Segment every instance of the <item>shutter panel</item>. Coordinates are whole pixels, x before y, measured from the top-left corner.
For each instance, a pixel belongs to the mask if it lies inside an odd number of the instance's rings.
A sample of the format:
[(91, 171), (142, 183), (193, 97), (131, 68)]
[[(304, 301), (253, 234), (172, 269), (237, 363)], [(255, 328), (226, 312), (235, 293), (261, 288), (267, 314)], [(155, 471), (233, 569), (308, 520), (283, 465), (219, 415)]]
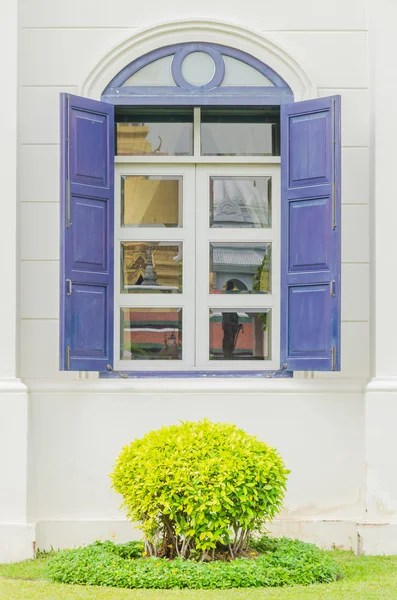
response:
[(281, 182), (282, 190), (281, 204), (282, 224), (281, 247), (281, 364), (287, 364), (287, 370), (308, 370), (323, 371), (340, 370), (340, 251), (341, 229), (340, 188), (340, 96), (281, 105)]
[(67, 94), (61, 94), (61, 221), (60, 360), (60, 370), (105, 371), (108, 364), (113, 366), (113, 307), (114, 289), (113, 278), (114, 168), (114, 109), (113, 105)]

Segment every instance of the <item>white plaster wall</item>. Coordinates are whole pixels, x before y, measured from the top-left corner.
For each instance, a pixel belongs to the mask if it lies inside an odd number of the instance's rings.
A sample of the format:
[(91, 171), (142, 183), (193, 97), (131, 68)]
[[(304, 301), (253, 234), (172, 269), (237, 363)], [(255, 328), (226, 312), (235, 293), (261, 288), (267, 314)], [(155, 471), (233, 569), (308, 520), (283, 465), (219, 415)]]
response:
[(49, 383), (31, 394), (32, 416), (31, 470), (30, 521), (42, 523), (38, 531), (37, 543), (39, 547), (54, 545), (67, 546), (97, 537), (107, 537), (115, 531), (119, 540), (138, 535), (128, 526), (123, 526), (124, 515), (119, 509), (120, 499), (110, 488), (109, 474), (115, 459), (122, 446), (151, 429), (189, 419), (194, 420), (206, 417), (216, 421), (233, 422), (277, 447), (291, 470), (284, 510), (275, 530), (294, 536), (302, 536), (302, 523), (319, 523), (337, 521), (344, 525), (343, 531), (329, 531), (326, 542), (321, 528), (313, 532), (318, 543), (336, 544), (356, 548), (355, 533), (351, 533), (350, 525), (364, 520), (365, 474), (364, 418), (362, 395), (354, 386), (338, 386), (334, 392), (327, 393), (313, 382), (302, 380), (296, 384), (284, 380), (282, 392), (278, 382), (270, 383), (267, 394), (254, 381), (246, 391), (241, 383), (234, 392), (221, 392), (218, 382), (198, 385), (191, 392), (186, 385), (172, 392), (157, 392), (154, 387), (170, 389), (172, 382), (158, 382), (152, 389), (144, 382), (128, 382), (128, 391), (117, 381), (93, 382), (79, 381), (66, 392)]
[(116, 519), (121, 517), (119, 510), (120, 498), (110, 489), (108, 475), (122, 446), (152, 429), (184, 420), (196, 420), (206, 417), (216, 421), (237, 423), (251, 434), (257, 435), (279, 449), (291, 471), (283, 518), (334, 518), (363, 520), (362, 502), (364, 497), (364, 426), (361, 393), (346, 391), (335, 398), (323, 392), (311, 393), (306, 390), (297, 394), (285, 392), (265, 394), (260, 392), (218, 393), (213, 391), (197, 393), (118, 393), (113, 384), (109, 393), (85, 393), (82, 385), (74, 392), (52, 393), (33, 393), (31, 399), (34, 407), (32, 425), (33, 437), (32, 448), (35, 458), (31, 473), (35, 483), (31, 501), (31, 517), (35, 520)]
[[(103, 1), (20, 0), (19, 5), (19, 42), (20, 270), (20, 373), (31, 389), (29, 519), (43, 523), (37, 531), (43, 545), (69, 545), (82, 540), (70, 524), (82, 521), (89, 539), (108, 534), (99, 524), (123, 518), (118, 510), (119, 500), (110, 489), (107, 475), (121, 445), (155, 427), (182, 419), (207, 417), (236, 423), (277, 447), (292, 470), (283, 520), (292, 522), (336, 520), (349, 523), (364, 519), (365, 491), (365, 436), (362, 382), (369, 377), (369, 195), (368, 174), (370, 137), (369, 116), (369, 84), (365, 4), (359, 0), (311, 1), (229, 0), (203, 1), (193, 15), (191, 4), (177, 0), (171, 4), (153, 0), (139, 6), (126, 0)], [(320, 96), (341, 93), (343, 106), (342, 149), (343, 186), (342, 231), (343, 290), (342, 307), (342, 373), (332, 375), (322, 374), (311, 380), (253, 382), (248, 380), (222, 387), (222, 382), (209, 389), (197, 381), (195, 391), (190, 386), (173, 391), (170, 382), (161, 382), (156, 388), (142, 383), (78, 380), (76, 373), (58, 373), (59, 205), (58, 166), (59, 157), (58, 92), (78, 93), (91, 71), (110, 50), (143, 28), (154, 25), (153, 14), (158, 22), (196, 18), (227, 20), (242, 27), (252, 28), (290, 54), (313, 81)], [(346, 527), (343, 534), (319, 534), (318, 542), (341, 540), (347, 546), (350, 529)], [(61, 531), (44, 523), (67, 524)], [(331, 377), (334, 383), (320, 381)], [(98, 524), (88, 527), (90, 520)]]
[(8, 286), (0, 298), (0, 331), (5, 343), (0, 344), (0, 380), (14, 378), (16, 371), (16, 324), (17, 284), (16, 269), (17, 265), (16, 242), (17, 216), (17, 113), (16, 109), (17, 91), (17, 17), (15, 3), (10, 0), (4, 0), (0, 7), (0, 51), (2, 56), (8, 56), (8, 60), (2, 65), (3, 75), (7, 83), (8, 93), (0, 96), (0, 131), (4, 142), (0, 148), (0, 173), (3, 189), (0, 198), (1, 217), (0, 222), (0, 267), (1, 281)]
[(0, 5), (0, 54), (8, 59), (2, 61), (2, 74), (7, 84), (7, 93), (0, 96), (0, 130), (2, 142), (0, 149), (0, 175), (2, 183), (2, 193), (0, 197), (0, 279), (2, 283), (0, 299), (0, 562), (32, 554), (33, 530), (27, 524), (27, 466), (28, 400), (25, 386), (17, 378), (16, 352), (17, 338), (17, 274), (18, 270), (17, 245), (17, 51), (17, 16), (16, 3), (12, 0), (4, 0)]
[(379, 4), (371, 1), (369, 15), (371, 60), (370, 64), (372, 88), (371, 93), (371, 108), (372, 134), (374, 142), (371, 157), (374, 165), (371, 188), (374, 199), (371, 212), (371, 219), (374, 223), (372, 230), (372, 254), (374, 258), (371, 271), (371, 284), (373, 315), (372, 324), (372, 367), (374, 376), (368, 386), (365, 401), (367, 481), (367, 519), (372, 525), (365, 524), (362, 529), (364, 551), (375, 553), (392, 553), (396, 552), (397, 512), (397, 440), (395, 431), (397, 420), (397, 328), (395, 294), (396, 290), (395, 275), (397, 271), (397, 254), (395, 250), (395, 226), (397, 218), (397, 206), (389, 183), (395, 172), (395, 143), (397, 132), (397, 124), (387, 108), (397, 95), (397, 79), (394, 75), (394, 67), (397, 50), (397, 40), (394, 26), (397, 19), (397, 4), (390, 0), (382, 0)]

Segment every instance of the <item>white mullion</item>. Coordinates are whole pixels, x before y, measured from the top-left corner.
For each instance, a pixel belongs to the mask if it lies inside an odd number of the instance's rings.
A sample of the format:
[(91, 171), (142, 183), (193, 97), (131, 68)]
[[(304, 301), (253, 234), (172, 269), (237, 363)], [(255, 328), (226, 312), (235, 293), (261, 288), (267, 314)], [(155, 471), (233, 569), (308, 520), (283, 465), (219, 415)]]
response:
[(193, 135), (193, 139), (194, 149), (193, 153), (195, 158), (195, 163), (200, 158), (201, 152), (201, 107), (194, 107)]
[(207, 174), (201, 166), (196, 166), (196, 272), (197, 276), (196, 297), (196, 366), (203, 368), (207, 362), (206, 347), (209, 348), (209, 320), (207, 315), (208, 311), (207, 299), (209, 294), (209, 280), (210, 258), (208, 238), (209, 226), (209, 181), (207, 181)]
[[(192, 164), (204, 164), (209, 165), (213, 164), (226, 166), (232, 164), (241, 165), (245, 164), (250, 165), (256, 164), (261, 165), (276, 165), (280, 164), (280, 156), (252, 156), (248, 155), (244, 156), (211, 156), (209, 155), (203, 156), (196, 154), (193, 156), (172, 156), (168, 155), (162, 156), (152, 155), (154, 156), (124, 155), (115, 157), (115, 164), (141, 164), (143, 160), (147, 164), (161, 165)], [(195, 142), (194, 144), (195, 153), (196, 151)], [(197, 133), (200, 135), (200, 128)], [(200, 152), (200, 147), (197, 151)]]
[(182, 293), (174, 294), (151, 294), (139, 293), (135, 294), (131, 293), (118, 294), (118, 306), (125, 308), (132, 308), (147, 307), (154, 308), (163, 307), (167, 308), (176, 306), (184, 308), (186, 304), (186, 299)]
[(275, 304), (274, 298), (272, 294), (209, 294), (208, 304), (215, 308), (221, 307), (232, 308), (238, 305), (244, 306), (248, 309), (274, 308)]
[(274, 229), (268, 228), (257, 228), (247, 229), (243, 228), (239, 229), (235, 228), (210, 228), (207, 234), (208, 243), (224, 243), (231, 242), (236, 243), (259, 244), (271, 243), (275, 241), (278, 236)]
[(118, 242), (129, 241), (134, 242), (151, 241), (168, 242), (173, 243), (182, 242), (187, 239), (187, 234), (183, 230), (183, 228), (158, 228), (144, 227), (146, 228), (130, 227), (127, 226), (122, 228), (119, 234)]

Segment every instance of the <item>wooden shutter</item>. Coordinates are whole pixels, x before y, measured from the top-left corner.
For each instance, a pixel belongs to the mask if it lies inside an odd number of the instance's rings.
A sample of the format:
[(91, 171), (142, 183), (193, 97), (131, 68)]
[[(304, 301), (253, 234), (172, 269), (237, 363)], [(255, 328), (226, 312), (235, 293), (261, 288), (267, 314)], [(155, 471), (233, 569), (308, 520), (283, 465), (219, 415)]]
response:
[(282, 223), (281, 258), (281, 364), (287, 364), (287, 370), (308, 370), (323, 371), (340, 370), (340, 251), (341, 229), (340, 190), (340, 96), (281, 105), (281, 204)]
[(114, 299), (113, 266), (114, 176), (114, 107), (109, 104), (67, 94), (61, 94), (61, 245), (60, 336), (60, 370), (105, 371), (108, 364), (113, 366), (113, 307)]

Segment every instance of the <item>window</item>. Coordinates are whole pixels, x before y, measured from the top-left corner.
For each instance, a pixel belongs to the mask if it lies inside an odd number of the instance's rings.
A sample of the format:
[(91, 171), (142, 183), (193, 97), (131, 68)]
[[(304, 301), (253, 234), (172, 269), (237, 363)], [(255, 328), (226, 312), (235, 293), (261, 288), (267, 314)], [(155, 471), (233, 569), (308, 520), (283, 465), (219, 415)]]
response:
[[(256, 164), (236, 162), (223, 164), (196, 162), (201, 155), (165, 164), (153, 157), (150, 163), (116, 157), (115, 172), (115, 349), (115, 369), (142, 370), (149, 368), (148, 360), (162, 360), (155, 368), (162, 370), (175, 370), (175, 365), (166, 359), (179, 360), (178, 368), (219, 370), (231, 367), (240, 369), (279, 368), (279, 327), (280, 249), (278, 232), (280, 224), (280, 161), (267, 163), (265, 158)], [(176, 350), (171, 355), (167, 350), (171, 343)], [(133, 314), (134, 327), (125, 315)], [(201, 111), (195, 111), (198, 120)]]
[[(241, 370), (339, 370), (340, 284), (339, 96), (283, 105), (279, 106), (192, 106), (168, 108), (121, 106), (65, 95), (63, 102), (61, 280), (61, 369), (106, 371), (109, 367), (126, 371)], [(176, 56), (180, 58), (183, 80), (205, 89), (207, 77), (216, 78), (219, 65), (216, 53), (206, 58), (191, 50), (184, 56), (179, 49), (169, 63), (177, 86)], [(228, 58), (228, 81), (238, 74), (263, 91), (265, 82), (240, 66), (233, 72), (233, 57)], [(151, 72), (138, 76), (147, 82), (158, 67), (152, 60)], [(128, 88), (138, 71), (125, 79)], [(233, 82), (223, 86), (232, 90)]]

